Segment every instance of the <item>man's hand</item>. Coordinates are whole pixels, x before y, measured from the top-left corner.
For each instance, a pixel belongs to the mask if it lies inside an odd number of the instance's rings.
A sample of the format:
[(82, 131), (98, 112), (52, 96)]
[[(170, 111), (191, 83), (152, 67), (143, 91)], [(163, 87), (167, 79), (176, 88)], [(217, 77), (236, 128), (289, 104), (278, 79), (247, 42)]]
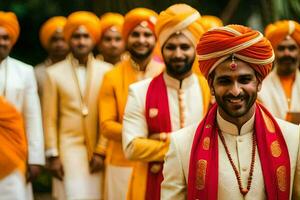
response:
[(168, 138), (169, 137), (167, 133), (163, 132), (162, 133), (152, 134), (150, 135), (149, 139), (151, 139), (161, 141), (166, 141)]
[(40, 165), (36, 165), (32, 164), (34, 165), (28, 165), (27, 176), (27, 182), (31, 182), (37, 178), (37, 177), (41, 172), (41, 167)]
[(90, 162), (90, 173), (94, 173), (98, 172), (104, 168), (104, 157), (98, 154), (93, 154), (93, 156)]
[(62, 181), (63, 180), (64, 172), (63, 167), (61, 161), (59, 157), (51, 157), (47, 159), (47, 166), (46, 164), (47, 169), (51, 172), (52, 175)]

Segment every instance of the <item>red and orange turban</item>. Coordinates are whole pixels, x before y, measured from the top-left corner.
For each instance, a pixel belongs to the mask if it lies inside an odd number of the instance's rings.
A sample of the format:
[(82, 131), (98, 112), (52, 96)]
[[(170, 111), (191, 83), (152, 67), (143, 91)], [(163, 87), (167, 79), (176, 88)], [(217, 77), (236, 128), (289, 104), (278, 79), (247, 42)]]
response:
[(125, 15), (123, 29), (123, 37), (126, 42), (128, 37), (128, 36), (135, 27), (139, 25), (146, 26), (154, 32), (154, 30), (157, 19), (158, 14), (154, 11), (146, 8), (135, 8), (130, 11)]
[(62, 16), (56, 16), (49, 19), (44, 23), (43, 24), (40, 30), (40, 32), (39, 34), (41, 43), (44, 48), (47, 48), (50, 38), (52, 37), (54, 33), (58, 32), (62, 32), (65, 24), (66, 24), (66, 18)]
[(195, 9), (185, 4), (176, 4), (171, 6), (164, 11), (162, 11), (159, 15), (155, 29), (160, 45), (163, 45), (170, 36), (176, 32), (180, 32), (188, 37), (194, 43), (195, 47), (199, 39), (204, 32), (204, 31), (200, 23), (201, 14)]
[(101, 16), (101, 22), (102, 32), (104, 32), (109, 29), (115, 28), (118, 32), (122, 33), (123, 24), (124, 22), (124, 18), (121, 14), (117, 13), (108, 12)]
[(96, 44), (98, 42), (101, 32), (101, 27), (100, 20), (94, 13), (86, 11), (78, 11), (73, 13), (68, 16), (67, 21), (64, 28), (64, 35), (66, 40), (69, 41), (70, 38), (72, 34), (78, 27), (83, 26), (85, 27)]
[(199, 63), (200, 70), (204, 76), (208, 79), (209, 74), (221, 63), (231, 56), (232, 54), (239, 59), (244, 61), (250, 64), (253, 69), (263, 78), (269, 73), (272, 68), (272, 63), (274, 59), (274, 53), (272, 47), (270, 43), (260, 32), (256, 31), (244, 26), (238, 25), (230, 25), (223, 27), (215, 28), (204, 33), (199, 42), (197, 46), (197, 51)]
[(9, 35), (11, 39), (13, 45), (14, 44), (15, 44), (19, 36), (20, 30), (20, 28), (17, 17), (16, 16), (13, 12), (4, 12), (0, 11), (0, 27), (1, 27), (5, 28)]
[(207, 31), (213, 28), (219, 27), (223, 26), (223, 23), (221, 19), (215, 16), (207, 15), (205, 15), (201, 17), (200, 22), (204, 30)]
[(285, 39), (285, 37), (289, 35), (290, 36), (300, 45), (300, 24), (292, 20), (283, 20), (281, 21), (277, 21), (276, 23), (268, 25), (265, 30), (265, 35), (270, 41), (274, 48), (276, 48), (279, 43)]

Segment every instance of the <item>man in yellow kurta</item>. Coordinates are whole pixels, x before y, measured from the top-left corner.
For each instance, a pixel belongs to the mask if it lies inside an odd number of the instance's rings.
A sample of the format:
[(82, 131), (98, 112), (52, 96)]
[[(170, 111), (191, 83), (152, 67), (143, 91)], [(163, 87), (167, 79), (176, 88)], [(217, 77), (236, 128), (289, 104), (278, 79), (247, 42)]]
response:
[(114, 69), (107, 73), (104, 78), (99, 100), (101, 127), (101, 132), (108, 140), (108, 144), (106, 158), (107, 169), (106, 170), (106, 181), (105, 188), (106, 199), (112, 200), (116, 199), (125, 200), (130, 177), (132, 170), (132, 162), (131, 162), (125, 158), (122, 148), (122, 122), (124, 109), (127, 99), (129, 85), (145, 78), (152, 77), (158, 74), (162, 71), (163, 66), (162, 64), (152, 60), (152, 55), (153, 49), (156, 43), (156, 39), (154, 35), (154, 28), (157, 15), (154, 11), (144, 8), (136, 8), (127, 13), (125, 17), (123, 32), (123, 36), (126, 43), (127, 50), (130, 54), (130, 57), (117, 64)]
[(68, 45), (63, 36), (63, 29), (66, 22), (66, 18), (62, 16), (56, 16), (49, 19), (45, 22), (43, 24), (41, 27), (39, 36), (40, 38), (41, 43), (43, 47), (47, 52), (48, 53), (48, 57), (41, 63), (36, 66), (35, 65), (34, 71), (35, 69), (35, 74), (38, 86), (38, 91), (40, 98), (41, 101), (42, 99), (42, 94), (43, 84), (45, 80), (46, 76), (46, 69), (47, 67), (56, 63), (64, 59), (68, 53), (69, 47), (68, 49)]
[(121, 14), (117, 13), (113, 13), (109, 12), (101, 16), (101, 21), (102, 33), (98, 45), (97, 43), (97, 47), (100, 53), (96, 58), (104, 61), (113, 65), (118, 64), (116, 63), (120, 62), (124, 55), (122, 56), (125, 50), (125, 46), (124, 41), (122, 35), (122, 27), (123, 29), (124, 18)]
[[(129, 93), (123, 120), (123, 147), (126, 157), (132, 160), (137, 161), (135, 165), (128, 194), (128, 199), (140, 200), (149, 199), (156, 200), (160, 199), (160, 184), (162, 180), (162, 163), (166, 152), (169, 146), (169, 137), (170, 133), (179, 129), (200, 121), (206, 112), (209, 103), (210, 97), (208, 85), (203, 76), (198, 76), (192, 72), (192, 66), (194, 62), (196, 54), (196, 44), (203, 32), (203, 30), (199, 22), (201, 17), (198, 11), (191, 7), (185, 4), (175, 4), (164, 11), (160, 13), (156, 26), (156, 33), (166, 67), (165, 71), (155, 78), (146, 80), (133, 84), (129, 88)], [(197, 105), (193, 104), (197, 101)]]
[(275, 68), (266, 78), (263, 83), (261, 92), (259, 94), (259, 99), (270, 111), (273, 114), (277, 117), (283, 119), (300, 124), (300, 73), (298, 68), (300, 64), (300, 24), (291, 20), (283, 20), (267, 26), (265, 33), (266, 36), (270, 41), (273, 47), (275, 54)]
[(21, 113), (18, 112), (15, 107), (8, 102), (0, 95), (0, 139), (1, 143), (0, 154), (0, 199), (6, 199), (23, 200), (26, 195), (25, 185), (26, 182), (25, 177), (27, 157), (27, 145), (26, 136), (24, 130), (24, 126)]
[(68, 16), (66, 24), (64, 28), (64, 36), (70, 47), (71, 52), (64, 61), (59, 62), (47, 69), (47, 78), (45, 83), (43, 107), (46, 153), (49, 163), (49, 168), (56, 178), (55, 181), (53, 194), (59, 199), (77, 199), (98, 200), (103, 199), (102, 192), (102, 177), (103, 159), (101, 155), (99, 135), (98, 102), (98, 97), (103, 75), (110, 69), (109, 64), (95, 59), (91, 53), (100, 36), (100, 22), (98, 17), (91, 12), (81, 11), (77, 11)]

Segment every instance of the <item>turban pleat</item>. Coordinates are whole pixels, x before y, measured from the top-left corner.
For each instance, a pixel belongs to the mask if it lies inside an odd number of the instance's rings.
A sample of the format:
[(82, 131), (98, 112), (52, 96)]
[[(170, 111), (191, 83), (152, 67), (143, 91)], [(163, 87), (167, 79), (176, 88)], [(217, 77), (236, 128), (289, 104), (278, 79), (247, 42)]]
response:
[(215, 16), (207, 15), (205, 15), (201, 17), (200, 22), (205, 32), (206, 31), (207, 31), (213, 28), (219, 27), (223, 26), (223, 23), (221, 19)]
[(104, 32), (108, 29), (112, 27), (116, 28), (118, 31), (118, 32), (122, 33), (122, 29), (124, 21), (124, 17), (121, 14), (117, 13), (113, 13), (109, 12), (101, 16), (101, 22), (102, 32)]
[(69, 41), (70, 38), (73, 33), (78, 27), (83, 26), (85, 27), (96, 44), (98, 42), (101, 32), (101, 27), (100, 20), (96, 15), (91, 12), (85, 11), (78, 11), (73, 13), (68, 16), (66, 24), (64, 28), (64, 35), (66, 40)]
[(11, 39), (13, 45), (14, 44), (15, 44), (19, 36), (20, 30), (20, 28), (17, 17), (16, 16), (13, 12), (4, 12), (0, 11), (0, 27), (1, 27), (5, 28), (9, 35)]
[(197, 50), (199, 62), (200, 71), (208, 78), (209, 74), (214, 70), (216, 66), (228, 58), (233, 54), (239, 59), (249, 63), (252, 68), (263, 78), (267, 75), (272, 68), (272, 63), (274, 59), (274, 53), (272, 47), (270, 43), (260, 32), (256, 31), (244, 26), (238, 25), (227, 25), (229, 26), (216, 28), (204, 33), (197, 46)]
[(265, 35), (270, 41), (273, 47), (276, 48), (279, 43), (284, 40), (285, 37), (289, 35), (300, 45), (300, 24), (292, 20), (280, 20), (282, 21), (277, 21), (276, 23), (268, 25), (265, 30)]
[(41, 43), (44, 48), (47, 48), (48, 44), (50, 39), (56, 31), (60, 30), (63, 31), (64, 26), (66, 23), (66, 18), (62, 16), (56, 16), (47, 20), (42, 26), (40, 30), (40, 35), (39, 33)]

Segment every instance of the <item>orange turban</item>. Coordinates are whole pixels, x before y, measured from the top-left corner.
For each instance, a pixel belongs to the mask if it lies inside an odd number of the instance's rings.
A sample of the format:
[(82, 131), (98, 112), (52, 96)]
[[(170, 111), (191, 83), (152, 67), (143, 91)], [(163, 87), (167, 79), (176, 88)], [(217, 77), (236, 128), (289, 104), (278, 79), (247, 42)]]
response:
[(78, 11), (73, 13), (68, 16), (67, 21), (64, 28), (64, 35), (66, 40), (69, 41), (70, 38), (72, 34), (78, 27), (83, 26), (87, 29), (95, 43), (97, 43), (99, 39), (101, 32), (101, 27), (100, 20), (96, 15), (91, 12), (85, 11)]
[(52, 37), (55, 32), (59, 31), (63, 31), (64, 26), (66, 23), (66, 18), (62, 16), (57, 16), (49, 19), (44, 23), (43, 24), (40, 30), (40, 35), (39, 33), (40, 39), (40, 40), (44, 48), (47, 48), (50, 38)]
[(193, 8), (188, 5), (184, 4), (176, 4), (171, 6), (164, 11), (162, 11), (159, 15), (155, 29), (156, 29), (156, 33), (159, 42), (162, 46), (170, 36), (175, 33), (179, 31), (190, 39), (196, 47), (196, 45), (204, 31), (200, 23), (201, 16), (199, 12)]
[(11, 12), (4, 12), (0, 11), (0, 27), (1, 27), (5, 28), (9, 35), (11, 39), (13, 45), (14, 44), (15, 44), (19, 36), (20, 31), (20, 27), (18, 21), (18, 20), (15, 14)]
[(122, 33), (122, 29), (124, 21), (124, 18), (121, 14), (117, 13), (113, 13), (109, 12), (101, 16), (101, 22), (102, 32), (104, 32), (108, 29), (113, 27), (117, 29), (118, 32)]
[(289, 35), (300, 45), (300, 24), (294, 21), (290, 20), (283, 20), (281, 21), (277, 21), (276, 23), (268, 25), (265, 30), (265, 35), (270, 41), (274, 48), (276, 48), (279, 43), (285, 39), (285, 37)]
[(232, 54), (239, 59), (244, 61), (250, 64), (253, 69), (263, 78), (269, 73), (272, 68), (272, 63), (274, 59), (274, 53), (272, 47), (270, 43), (260, 32), (256, 31), (244, 26), (238, 25), (230, 25), (223, 27), (215, 28), (204, 33), (199, 42), (197, 46), (197, 51), (199, 62), (200, 70), (204, 76), (208, 79), (209, 74), (222, 62), (229, 58)]
[(201, 17), (200, 22), (205, 31), (207, 31), (211, 29), (212, 28), (214, 28), (223, 26), (223, 23), (221, 19), (215, 16), (207, 15), (205, 15)]
[(128, 36), (135, 27), (141, 24), (142, 26), (146, 26), (154, 32), (155, 22), (156, 24), (157, 16), (158, 16), (156, 12), (152, 10), (145, 8), (136, 8), (130, 11), (125, 15), (123, 29), (123, 37), (126, 42), (128, 37)]

